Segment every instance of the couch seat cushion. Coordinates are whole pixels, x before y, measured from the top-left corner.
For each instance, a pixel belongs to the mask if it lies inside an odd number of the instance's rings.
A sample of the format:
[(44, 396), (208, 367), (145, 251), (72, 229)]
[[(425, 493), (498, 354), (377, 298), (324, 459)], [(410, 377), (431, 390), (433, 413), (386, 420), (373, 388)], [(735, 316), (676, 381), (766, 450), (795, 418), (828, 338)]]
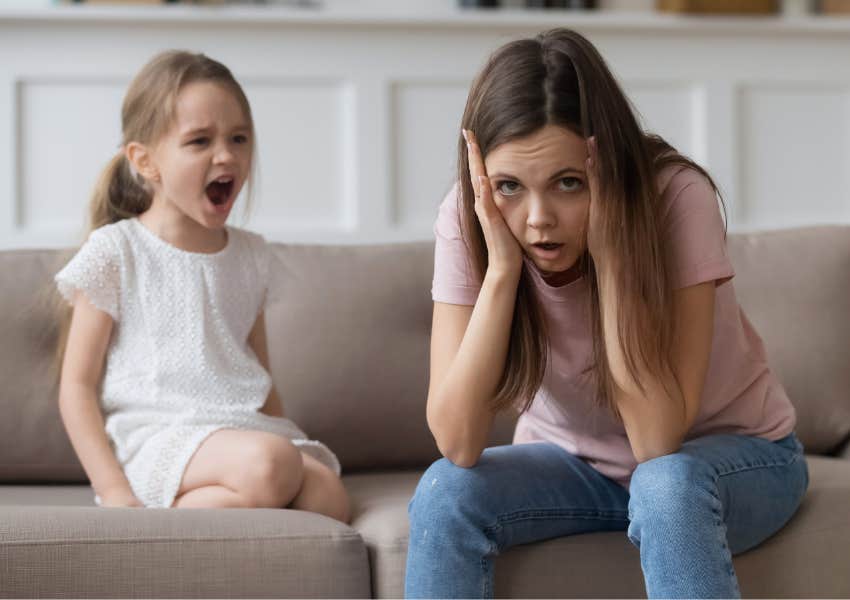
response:
[[(759, 547), (736, 557), (734, 561), (743, 595), (747, 597), (850, 597), (850, 571), (847, 567), (847, 558), (850, 554), (850, 467), (850, 461), (808, 456), (811, 480), (808, 493), (800, 510), (786, 527)], [(496, 564), (496, 597), (645, 597), (638, 552), (622, 532), (607, 532), (573, 536), (513, 548), (498, 558)], [(374, 596), (379, 598), (402, 597), (408, 530), (407, 505), (422, 472), (404, 472), (352, 475), (345, 478), (354, 506), (353, 526), (359, 530), (369, 550)]]
[(87, 486), (0, 486), (0, 593), (3, 597), (370, 597), (370, 588), (367, 552), (359, 535), (348, 526), (320, 515), (290, 510), (252, 509), (184, 510), (96, 508), (91, 506), (91, 492)]

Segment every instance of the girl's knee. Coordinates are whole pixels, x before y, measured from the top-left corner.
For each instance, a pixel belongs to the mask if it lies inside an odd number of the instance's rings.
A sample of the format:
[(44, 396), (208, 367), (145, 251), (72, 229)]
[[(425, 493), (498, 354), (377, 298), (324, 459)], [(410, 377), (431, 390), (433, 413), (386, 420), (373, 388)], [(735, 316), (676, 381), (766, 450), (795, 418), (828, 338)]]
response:
[(239, 476), (240, 486), (239, 492), (247, 501), (249, 505), (266, 508), (278, 508), (287, 505), (301, 488), (304, 475), (301, 453), (289, 440), (270, 434), (259, 434), (252, 437), (242, 449), (244, 468)]

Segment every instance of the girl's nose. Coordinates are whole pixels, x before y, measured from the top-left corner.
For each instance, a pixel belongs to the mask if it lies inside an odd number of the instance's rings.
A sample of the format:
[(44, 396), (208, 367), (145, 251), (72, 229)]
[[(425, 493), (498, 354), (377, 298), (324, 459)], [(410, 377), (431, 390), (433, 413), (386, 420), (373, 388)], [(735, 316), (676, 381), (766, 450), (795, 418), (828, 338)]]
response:
[(235, 155), (231, 148), (226, 144), (220, 144), (216, 149), (214, 156), (214, 162), (217, 164), (225, 164), (233, 161), (235, 156)]
[(548, 228), (554, 226), (555, 222), (555, 217), (547, 202), (543, 199), (533, 195), (530, 199), (527, 221), (529, 227), (536, 229)]

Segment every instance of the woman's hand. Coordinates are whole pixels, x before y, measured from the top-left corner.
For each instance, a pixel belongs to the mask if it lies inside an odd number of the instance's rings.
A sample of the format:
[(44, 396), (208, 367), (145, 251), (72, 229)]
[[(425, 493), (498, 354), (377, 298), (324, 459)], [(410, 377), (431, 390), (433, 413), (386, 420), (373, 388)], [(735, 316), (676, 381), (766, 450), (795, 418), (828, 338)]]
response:
[(600, 197), (599, 182), (597, 169), (598, 161), (598, 153), (595, 136), (587, 138), (588, 156), (585, 163), (590, 195), (586, 240), (588, 250), (598, 268), (604, 261), (605, 250), (598, 207)]
[(468, 130), (462, 130), (467, 143), (470, 176), (475, 195), (475, 211), (482, 228), (488, 252), (488, 271), (492, 270), (498, 273), (518, 274), (522, 266), (523, 251), (519, 243), (510, 230), (494, 200), (491, 186), (480, 150), (473, 132)]
[(106, 491), (100, 495), (100, 506), (105, 507), (143, 507), (144, 505), (135, 496), (130, 489), (125, 489), (122, 487), (117, 487)]

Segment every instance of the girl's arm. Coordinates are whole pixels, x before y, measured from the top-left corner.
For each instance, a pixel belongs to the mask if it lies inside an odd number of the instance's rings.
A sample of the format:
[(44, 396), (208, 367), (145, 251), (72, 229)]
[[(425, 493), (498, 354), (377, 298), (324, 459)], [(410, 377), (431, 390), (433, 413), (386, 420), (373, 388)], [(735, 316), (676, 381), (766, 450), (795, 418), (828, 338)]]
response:
[[(267, 372), (271, 373), (269, 363), (266, 333), (264, 315), (261, 311), (248, 337), (248, 343), (257, 357), (261, 365), (265, 368)], [(269, 394), (264, 405), (260, 410), (261, 413), (271, 416), (283, 417), (284, 413), (282, 403), (273, 384), (272, 385)]]
[(106, 313), (95, 308), (82, 293), (78, 292), (75, 298), (72, 318), (60, 377), (59, 404), (60, 412), (71, 442), (90, 481), (103, 506), (141, 506), (140, 502), (136, 499), (108, 440), (97, 396), (113, 323), (112, 318)]
[(443, 456), (459, 466), (469, 467), (475, 464), (486, 446), (495, 415), (490, 406), (505, 366), (517, 289), (522, 267), (522, 251), (495, 204), (483, 160), (473, 133), (464, 131), (467, 141), (471, 180), (476, 195), (475, 210), (483, 231), (488, 251), (488, 266), (475, 307), (435, 303), (432, 326), (430, 379), (426, 413), (429, 427)]
[(670, 355), (672, 374), (665, 382), (654, 380), (650, 377), (637, 375), (644, 389), (643, 393), (626, 368), (618, 335), (617, 310), (618, 294), (609, 277), (603, 273), (599, 279), (600, 298), (607, 359), (615, 382), (614, 400), (622, 418), (635, 458), (640, 462), (675, 452), (680, 448), (685, 436), (692, 426), (699, 410), (702, 391), (708, 367), (712, 343), (715, 295), (715, 282), (711, 281), (674, 291), (674, 314), (676, 333)]

